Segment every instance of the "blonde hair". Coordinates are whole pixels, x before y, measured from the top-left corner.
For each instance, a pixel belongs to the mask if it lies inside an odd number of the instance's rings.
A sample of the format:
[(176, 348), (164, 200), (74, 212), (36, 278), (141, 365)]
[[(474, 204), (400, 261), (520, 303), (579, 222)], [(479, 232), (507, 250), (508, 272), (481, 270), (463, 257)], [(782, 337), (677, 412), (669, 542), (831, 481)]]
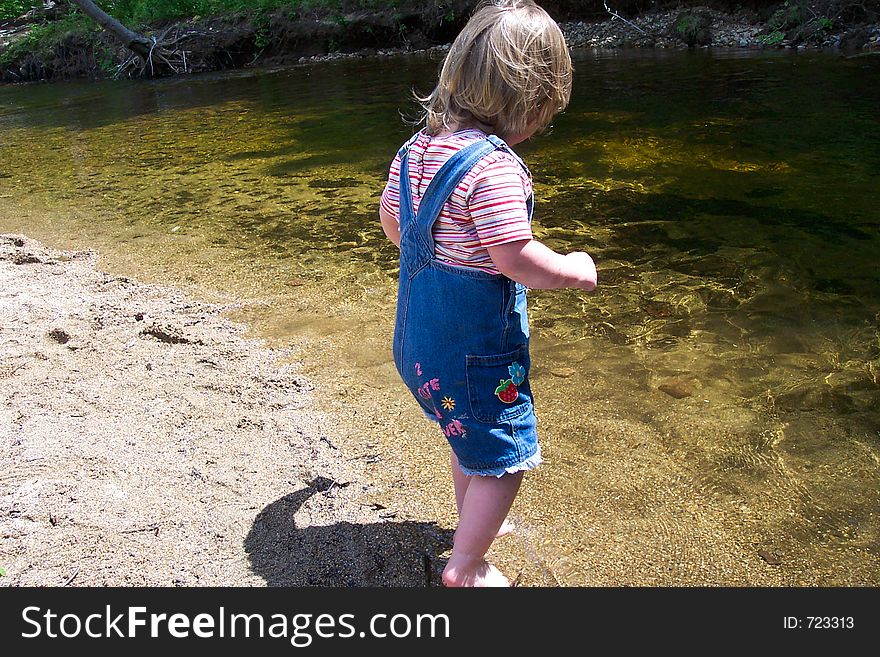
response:
[(428, 134), (435, 135), (454, 126), (463, 127), (480, 123), (488, 126), (501, 138), (538, 133), (546, 129), (553, 117), (567, 106), (571, 94), (572, 66), (569, 52), (560, 28), (546, 12), (531, 0), (491, 0), (481, 3), (452, 45), (444, 61), (436, 88), (426, 97), (417, 97), (423, 108)]

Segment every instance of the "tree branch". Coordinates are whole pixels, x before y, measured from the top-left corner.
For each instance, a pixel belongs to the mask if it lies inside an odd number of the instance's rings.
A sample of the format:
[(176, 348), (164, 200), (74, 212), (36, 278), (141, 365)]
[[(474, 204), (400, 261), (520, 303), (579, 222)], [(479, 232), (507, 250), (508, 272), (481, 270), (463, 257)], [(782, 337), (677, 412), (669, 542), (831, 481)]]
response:
[(617, 19), (621, 20), (643, 34), (647, 34), (646, 32), (628, 20), (624, 18), (610, 8), (607, 3), (607, 0), (603, 0), (604, 7), (608, 13), (612, 15), (612, 20)]
[(87, 15), (97, 22), (106, 30), (112, 34), (127, 48), (144, 58), (148, 55), (149, 40), (143, 36), (132, 31), (116, 19), (105, 12), (91, 0), (70, 0), (75, 4)]

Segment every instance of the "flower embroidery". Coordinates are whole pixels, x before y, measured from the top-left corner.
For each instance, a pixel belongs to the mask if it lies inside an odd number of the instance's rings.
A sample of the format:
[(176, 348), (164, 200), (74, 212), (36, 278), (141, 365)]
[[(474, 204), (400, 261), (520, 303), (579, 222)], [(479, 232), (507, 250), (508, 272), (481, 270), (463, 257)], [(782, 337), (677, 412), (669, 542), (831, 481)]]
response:
[(517, 362), (515, 362), (508, 367), (509, 374), (514, 385), (518, 386), (522, 383), (526, 375), (526, 369)]
[(416, 363), (415, 364), (415, 370), (418, 376), (422, 376), (422, 372), (419, 361)]
[(455, 406), (455, 399), (446, 396), (440, 401), (444, 409), (450, 411), (454, 410)]

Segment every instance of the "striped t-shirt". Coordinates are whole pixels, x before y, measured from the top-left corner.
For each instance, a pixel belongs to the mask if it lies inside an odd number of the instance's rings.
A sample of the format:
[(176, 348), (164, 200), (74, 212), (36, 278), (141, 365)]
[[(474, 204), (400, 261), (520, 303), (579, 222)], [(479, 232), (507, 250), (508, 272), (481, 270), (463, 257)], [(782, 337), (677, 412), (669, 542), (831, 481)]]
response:
[[(532, 193), (530, 176), (511, 154), (499, 148), (481, 159), (462, 179), (443, 207), (432, 229), (436, 258), (453, 264), (498, 273), (486, 248), (511, 242), (532, 238), (527, 202)], [(486, 137), (482, 131), (470, 128), (445, 136), (432, 137), (422, 131), (410, 148), (409, 173), (414, 212), (418, 211), (420, 200), (434, 176), (445, 161), (461, 148)], [(390, 215), (399, 219), (400, 159), (398, 155), (392, 163), (387, 184), (381, 197), (381, 207)]]

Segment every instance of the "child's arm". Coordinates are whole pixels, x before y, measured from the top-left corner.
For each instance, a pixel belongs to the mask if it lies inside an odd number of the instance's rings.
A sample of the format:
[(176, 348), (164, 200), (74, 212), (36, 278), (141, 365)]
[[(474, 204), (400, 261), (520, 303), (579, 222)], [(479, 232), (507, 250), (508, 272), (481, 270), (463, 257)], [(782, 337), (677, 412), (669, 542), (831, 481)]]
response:
[(380, 220), (383, 230), (390, 241), (392, 241), (399, 249), (400, 245), (400, 236), (399, 225), (397, 219), (388, 213), (384, 208), (380, 207), (379, 212)]
[(573, 252), (566, 255), (559, 254), (537, 240), (532, 239), (516, 241), (488, 248), (489, 255), (498, 270), (506, 276), (530, 288), (541, 289), (551, 289), (572, 287), (593, 291), (597, 284), (597, 272), (592, 258), (584, 252)]

